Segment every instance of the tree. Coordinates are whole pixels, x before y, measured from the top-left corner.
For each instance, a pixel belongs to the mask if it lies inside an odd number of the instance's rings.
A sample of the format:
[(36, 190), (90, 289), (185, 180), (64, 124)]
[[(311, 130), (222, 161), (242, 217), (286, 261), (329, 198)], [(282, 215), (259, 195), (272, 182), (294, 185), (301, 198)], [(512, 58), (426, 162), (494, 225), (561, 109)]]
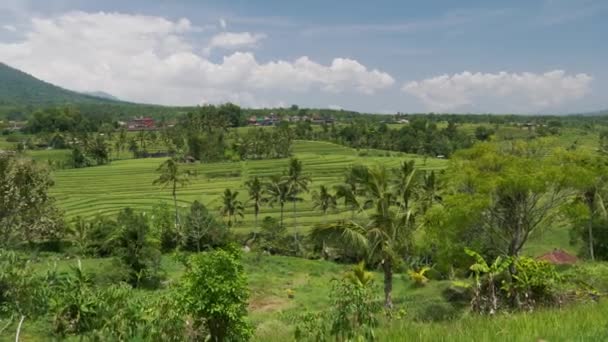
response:
[(357, 182), (366, 199), (367, 206), (374, 209), (367, 224), (362, 225), (353, 221), (344, 221), (333, 224), (320, 225), (313, 228), (311, 232), (311, 238), (319, 242), (325, 241), (342, 243), (355, 249), (362, 251), (370, 262), (381, 265), (384, 275), (385, 306), (391, 308), (392, 304), (393, 270), (406, 255), (409, 245), (409, 239), (412, 229), (410, 213), (403, 212), (403, 206), (399, 204), (397, 192), (390, 186), (391, 182), (388, 171), (383, 167), (371, 168), (360, 168), (356, 174)]
[(217, 222), (214, 216), (209, 212), (205, 206), (198, 201), (194, 201), (192, 204), (184, 226), (180, 231), (181, 237), (181, 246), (187, 250), (199, 252), (204, 248), (214, 247), (223, 245), (227, 237), (228, 230), (221, 222)]
[(331, 194), (325, 185), (321, 185), (318, 192), (314, 191), (312, 195), (313, 205), (313, 209), (320, 209), (323, 213), (326, 218), (328, 211), (335, 209), (337, 204), (335, 196)]
[(126, 208), (119, 213), (117, 217), (117, 230), (111, 240), (120, 261), (128, 269), (128, 277), (127, 281), (131, 286), (136, 287), (142, 286), (142, 281), (157, 281), (157, 274), (160, 267), (160, 252), (158, 246), (158, 241), (151, 236), (149, 224), (148, 220), (144, 213), (136, 213), (130, 208)]
[(160, 164), (157, 170), (160, 174), (159, 178), (152, 183), (155, 185), (161, 184), (163, 188), (171, 185), (172, 192), (172, 196), (174, 201), (175, 213), (175, 225), (179, 227), (179, 216), (177, 202), (177, 186), (183, 187), (189, 183), (189, 173), (186, 173), (180, 170), (178, 162), (173, 157)]
[(303, 169), (302, 162), (296, 158), (291, 158), (289, 163), (289, 167), (287, 175), (287, 179), (290, 189), (291, 200), (293, 203), (293, 208), (294, 228), (297, 233), (297, 214), (296, 205), (297, 201), (302, 200), (297, 196), (301, 192), (308, 192), (308, 185), (311, 181), (310, 177), (303, 174)]
[(592, 156), (580, 151), (564, 153), (561, 158), (566, 160), (570, 165), (568, 172), (574, 183), (574, 187), (578, 193), (574, 200), (584, 204), (587, 210), (586, 231), (586, 235), (582, 240), (587, 243), (586, 251), (589, 257), (593, 261), (596, 257), (595, 249), (596, 241), (594, 234), (594, 225), (601, 225), (601, 221), (608, 219), (608, 211), (606, 207), (606, 201), (608, 180), (606, 162), (604, 157), (598, 157)]
[(356, 210), (361, 209), (361, 205), (359, 202), (358, 197), (360, 190), (357, 185), (357, 174), (361, 172), (361, 170), (366, 168), (362, 166), (352, 166), (345, 174), (344, 184), (340, 184), (335, 187), (336, 193), (336, 200), (343, 199), (345, 207), (350, 208), (352, 215), (351, 215), (353, 219)]
[(222, 197), (222, 205), (220, 208), (221, 216), (228, 216), (228, 226), (232, 226), (232, 218), (234, 217), (235, 223), (238, 216), (243, 217), (244, 206), (240, 200), (238, 200), (238, 196), (239, 192), (234, 190), (234, 192), (229, 189), (225, 189), (224, 193)]
[(285, 203), (289, 201), (291, 197), (291, 187), (287, 178), (279, 175), (274, 175), (270, 177), (269, 182), (265, 183), (266, 202), (268, 202), (271, 207), (278, 203), (280, 210), (280, 224), (282, 228), (284, 226), (283, 222), (284, 210)]
[(252, 203), (254, 209), (255, 223), (255, 228), (259, 227), (258, 226), (258, 217), (261, 207), (264, 202), (264, 191), (263, 186), (259, 178), (256, 176), (244, 183), (248, 190), (249, 198)]
[[(500, 254), (516, 259), (532, 233), (541, 227), (546, 226), (556, 210), (573, 194), (568, 173), (560, 154), (550, 156), (542, 140), (531, 142), (517, 142), (506, 148), (500, 145), (487, 143), (477, 145), (471, 149), (459, 152), (451, 161), (449, 177), (456, 192), (451, 195), (454, 199), (453, 204), (468, 212), (467, 218), (463, 220), (446, 219), (450, 225), (457, 226), (464, 223), (466, 230), (471, 231), (477, 241), (483, 241), (484, 258), (491, 259)], [(511, 264), (510, 273), (515, 276), (516, 268)]]
[(48, 194), (50, 188), (53, 184), (48, 168), (33, 161), (0, 155), (0, 246), (5, 246), (24, 241), (31, 243), (38, 241), (57, 241), (63, 235), (64, 229), (63, 213), (55, 205), (55, 199)]
[(436, 175), (434, 170), (430, 171), (425, 171), (422, 178), (422, 184), (420, 184), (420, 189), (421, 193), (420, 196), (422, 207), (423, 212), (425, 212), (430, 208), (436, 203), (441, 202), (442, 198), (440, 194), (441, 186), (439, 179)]
[(245, 319), (247, 312), (247, 305), (248, 295), (247, 282), (242, 265), (239, 260), (240, 256), (237, 248), (232, 248), (228, 251), (220, 250), (191, 256), (178, 291), (178, 301), (185, 314), (192, 318), (192, 326), (200, 333), (199, 340), (209, 340), (215, 342), (248, 340), (252, 335), (252, 329)]

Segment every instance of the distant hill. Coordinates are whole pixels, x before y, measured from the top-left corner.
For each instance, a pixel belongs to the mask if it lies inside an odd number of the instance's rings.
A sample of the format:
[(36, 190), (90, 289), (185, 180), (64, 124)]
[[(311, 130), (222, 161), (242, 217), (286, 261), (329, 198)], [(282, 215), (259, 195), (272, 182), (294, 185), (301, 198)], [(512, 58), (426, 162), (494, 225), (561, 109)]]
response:
[(108, 93), (101, 91), (95, 91), (93, 92), (83, 92), (83, 94), (100, 98), (105, 99), (107, 99), (115, 101), (121, 101), (120, 99)]
[(84, 94), (62, 88), (38, 79), (26, 73), (0, 62), (0, 106), (46, 106), (68, 104), (112, 104), (123, 103), (114, 98), (109, 98), (98, 93), (94, 96), (88, 94)]

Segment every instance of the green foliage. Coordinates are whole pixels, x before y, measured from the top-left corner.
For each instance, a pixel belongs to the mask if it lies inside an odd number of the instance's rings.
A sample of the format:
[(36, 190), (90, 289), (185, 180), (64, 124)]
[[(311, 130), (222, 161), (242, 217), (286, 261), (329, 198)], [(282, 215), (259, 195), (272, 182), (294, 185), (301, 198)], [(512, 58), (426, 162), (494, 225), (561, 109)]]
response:
[(173, 250), (177, 247), (179, 240), (178, 232), (176, 228), (173, 214), (169, 205), (165, 202), (160, 202), (152, 208), (152, 214), (150, 218), (151, 232), (155, 239), (160, 242), (160, 248), (162, 252), (168, 252)]
[(199, 252), (203, 250), (225, 245), (228, 237), (228, 228), (222, 222), (218, 222), (205, 206), (198, 201), (194, 201), (191, 206), (189, 213), (186, 218), (185, 223), (180, 230), (180, 247), (185, 250)]
[(208, 339), (212, 341), (235, 341), (246, 340), (252, 336), (252, 329), (246, 320), (248, 292), (247, 287), (247, 281), (243, 273), (243, 268), (239, 261), (240, 257), (237, 248), (229, 250), (218, 250), (202, 254), (193, 255), (190, 259), (178, 292), (178, 300), (183, 311), (192, 318), (192, 326), (198, 333), (201, 339)]
[(544, 261), (540, 261), (527, 257), (520, 257), (514, 261), (516, 272), (512, 276), (513, 281), (504, 283), (503, 288), (511, 297), (516, 296), (521, 300), (524, 307), (530, 310), (538, 306), (547, 305), (552, 305), (558, 303), (557, 285), (562, 281), (562, 277), (558, 274), (554, 266)]
[(18, 341), (21, 328), (25, 319), (35, 319), (45, 314), (48, 306), (48, 302), (49, 290), (47, 284), (50, 277), (44, 277), (36, 274), (27, 260), (12, 252), (0, 248), (0, 315), (4, 318), (8, 318), (9, 322), (15, 320), (19, 322), (16, 333), (16, 340)]
[(243, 218), (244, 207), (242, 203), (238, 198), (239, 191), (233, 191), (229, 189), (225, 189), (224, 193), (221, 199), (222, 205), (220, 208), (220, 212), (223, 217), (228, 216), (228, 227), (232, 226), (233, 224), (237, 222), (238, 217)]
[(0, 246), (7, 246), (25, 242), (56, 240), (62, 237), (64, 229), (63, 214), (60, 210), (56, 208), (54, 198), (48, 194), (50, 188), (53, 184), (48, 168), (29, 160), (15, 158), (10, 156), (0, 155)]
[(136, 287), (144, 285), (153, 287), (157, 287), (160, 281), (159, 277), (160, 265), (160, 251), (158, 247), (158, 241), (151, 236), (148, 219), (144, 213), (136, 213), (131, 208), (126, 208), (118, 214), (116, 222), (116, 229), (111, 239), (115, 254), (117, 255), (121, 265), (125, 267), (128, 271), (128, 277), (126, 280), (131, 286)]
[(408, 273), (409, 278), (413, 281), (413, 285), (416, 287), (424, 287), (429, 281), (429, 280), (425, 275), (425, 273), (432, 269), (428, 266), (424, 266), (417, 271), (413, 269), (408, 270), (407, 275)]
[(499, 256), (490, 264), (478, 253), (469, 249), (465, 249), (466, 254), (472, 257), (476, 261), (468, 268), (474, 273), (475, 279), (475, 283), (473, 297), (471, 304), (471, 309), (477, 313), (494, 315), (499, 309), (500, 304), (499, 301), (500, 297), (499, 290), (496, 283), (497, 278), (503, 274), (513, 263), (513, 259), (509, 257), (505, 258)]

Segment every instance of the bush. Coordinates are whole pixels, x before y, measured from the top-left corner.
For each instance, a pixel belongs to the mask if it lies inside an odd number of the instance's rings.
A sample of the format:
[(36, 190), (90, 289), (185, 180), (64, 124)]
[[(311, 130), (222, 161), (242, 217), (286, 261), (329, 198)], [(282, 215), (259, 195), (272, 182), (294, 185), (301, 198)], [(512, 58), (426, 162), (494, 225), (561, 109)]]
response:
[(548, 262), (536, 260), (528, 257), (520, 257), (514, 261), (516, 274), (512, 275), (512, 281), (504, 283), (503, 290), (506, 291), (509, 297), (517, 296), (526, 309), (531, 309), (539, 305), (552, 305), (558, 302), (557, 286), (561, 279), (554, 266)]
[(252, 327), (246, 322), (248, 293), (247, 284), (243, 268), (239, 260), (240, 256), (238, 248), (234, 247), (229, 250), (219, 250), (207, 253), (194, 255), (188, 260), (186, 272), (178, 291), (178, 300), (184, 313), (192, 318), (192, 325), (200, 340), (227, 341), (248, 340), (252, 334)]

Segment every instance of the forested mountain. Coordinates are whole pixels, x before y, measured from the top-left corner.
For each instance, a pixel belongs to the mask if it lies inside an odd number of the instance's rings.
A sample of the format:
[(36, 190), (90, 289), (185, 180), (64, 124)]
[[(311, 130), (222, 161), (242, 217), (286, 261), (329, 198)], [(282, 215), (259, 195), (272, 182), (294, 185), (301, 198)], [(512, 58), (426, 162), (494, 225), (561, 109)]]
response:
[(0, 62), (0, 106), (44, 106), (70, 104), (99, 104), (118, 103), (118, 101), (106, 97), (102, 97), (84, 94), (68, 90), (43, 81), (12, 67)]

